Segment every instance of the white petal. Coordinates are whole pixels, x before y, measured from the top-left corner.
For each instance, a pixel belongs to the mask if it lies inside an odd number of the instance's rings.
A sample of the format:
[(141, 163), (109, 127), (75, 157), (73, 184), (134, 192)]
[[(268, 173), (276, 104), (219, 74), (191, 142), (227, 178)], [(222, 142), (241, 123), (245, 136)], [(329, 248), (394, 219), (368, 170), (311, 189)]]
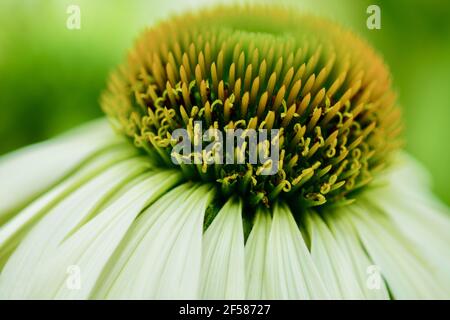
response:
[(265, 269), (266, 263), (267, 245), (270, 233), (271, 225), (271, 217), (269, 212), (258, 208), (253, 226), (245, 246), (245, 262), (246, 292), (246, 299), (262, 299), (267, 296), (266, 292), (265, 283), (266, 270)]
[(0, 224), (4, 223), (12, 214), (59, 181), (89, 157), (107, 147), (119, 143), (123, 143), (122, 139), (117, 137), (109, 127), (105, 119), (93, 122), (54, 139), (24, 148), (0, 158), (0, 205)]
[(266, 267), (267, 273), (267, 290), (269, 299), (327, 299), (329, 295), (317, 270), (297, 225), (288, 207), (283, 204), (275, 205), (271, 231), (268, 242)]
[(350, 219), (354, 225), (365, 248), (371, 258), (379, 268), (386, 281), (391, 292), (396, 299), (423, 299), (444, 298), (446, 295), (438, 282), (434, 277), (433, 270), (426, 259), (418, 253), (416, 248), (386, 216), (379, 212), (374, 207), (360, 201), (348, 208), (355, 213)]
[(374, 262), (370, 260), (363, 248), (359, 239), (352, 225), (344, 218), (347, 214), (345, 207), (336, 211), (335, 213), (326, 216), (328, 222), (327, 225), (333, 233), (336, 243), (344, 257), (351, 266), (352, 270), (347, 276), (355, 277), (366, 299), (375, 300), (384, 300), (389, 299), (389, 294), (386, 287), (385, 282), (378, 270), (375, 266)]
[(18, 297), (22, 298), (28, 297), (32, 294), (39, 298), (51, 294), (43, 288), (42, 292), (36, 292), (37, 284), (41, 279), (36, 274), (42, 264), (54, 257), (60, 245), (73, 233), (96, 215), (101, 207), (127, 181), (148, 169), (148, 163), (145, 159), (135, 158), (121, 162), (93, 179), (74, 192), (51, 210), (32, 229), (8, 260), (0, 276), (0, 296)]
[(373, 207), (387, 215), (399, 234), (407, 238), (409, 244), (425, 261), (436, 281), (446, 292), (446, 296), (450, 297), (450, 273), (450, 252), (448, 248), (450, 241), (450, 212), (448, 207), (442, 203), (431, 193), (429, 173), (416, 161), (406, 154), (400, 154), (396, 164), (379, 180), (386, 183), (384, 187), (371, 189), (363, 195), (363, 199)]
[(94, 157), (71, 176), (34, 201), (22, 211), (15, 215), (2, 226), (0, 228), (0, 271), (11, 252), (18, 244), (34, 223), (37, 221), (56, 204), (89, 180), (93, 178), (110, 166), (117, 162), (131, 157), (136, 154), (135, 150), (130, 146), (126, 145), (110, 149)]
[(450, 252), (449, 248), (450, 240), (450, 213), (448, 208), (437, 200), (430, 192), (421, 186), (416, 186), (401, 179), (402, 178), (397, 174), (390, 176), (391, 187), (375, 189), (365, 195), (365, 199), (375, 207), (387, 214), (397, 226), (398, 230), (408, 238), (427, 260), (446, 288), (450, 288)]
[(203, 220), (206, 208), (215, 190), (208, 185), (184, 184), (165, 195), (143, 213), (136, 222), (110, 262), (105, 277), (99, 281), (99, 288), (94, 292), (93, 297), (98, 298), (103, 297), (125, 299), (133, 298), (138, 299), (193, 299), (198, 298), (199, 290), (202, 244)]
[[(152, 202), (177, 183), (181, 178), (173, 172), (161, 172), (150, 176), (134, 186), (126, 193), (107, 207), (62, 244), (59, 248), (59, 255), (55, 261), (50, 261), (50, 266), (45, 268), (52, 270), (52, 283), (58, 275), (61, 275), (58, 292), (54, 298), (61, 299), (84, 299), (88, 298), (107, 262), (137, 216), (145, 206)], [(67, 266), (77, 265), (81, 272), (82, 281), (80, 290), (73, 290), (65, 285)]]
[(364, 299), (363, 291), (355, 276), (354, 270), (351, 262), (339, 246), (328, 227), (316, 212), (308, 212), (306, 219), (311, 240), (311, 254), (314, 262), (330, 294), (333, 299)]
[(220, 211), (204, 234), (203, 241), (200, 297), (206, 299), (245, 299), (245, 273), (242, 271), (245, 269), (244, 258), (244, 240), (242, 216), (242, 204), (240, 200), (230, 199)]
[(428, 171), (418, 161), (408, 154), (404, 152), (398, 152), (395, 158), (391, 167), (382, 174), (379, 178), (379, 180), (388, 179), (389, 183), (401, 186), (406, 186), (409, 188), (415, 188), (423, 190), (430, 190), (432, 185), (432, 178)]
[[(177, 200), (183, 203), (187, 200), (191, 193), (187, 184), (184, 184), (166, 194), (141, 214), (136, 220), (127, 233), (124, 239), (111, 258), (102, 275), (97, 282), (97, 286), (92, 293), (92, 297), (96, 299), (103, 299), (110, 295), (111, 288), (118, 285), (116, 283), (123, 269), (125, 268), (136, 249), (147, 234), (148, 230), (153, 226), (156, 220), (160, 218), (160, 213), (169, 210), (175, 210), (180, 206)], [(124, 281), (123, 285), (132, 285)], [(131, 287), (129, 290), (133, 290)]]
[[(450, 216), (446, 217), (447, 212), (440, 210), (438, 206), (428, 205), (424, 203), (417, 198), (413, 203), (399, 193), (395, 197), (390, 190), (386, 190), (385, 194), (377, 193), (376, 203), (372, 195), (365, 197), (373, 206), (378, 208), (388, 215), (395, 225), (399, 232), (407, 238), (414, 247), (416, 251), (420, 251), (420, 255), (426, 259), (428, 264), (445, 288), (450, 288), (450, 275), (448, 271), (450, 268), (450, 252), (449, 248), (450, 240)], [(447, 290), (450, 297), (450, 290)]]

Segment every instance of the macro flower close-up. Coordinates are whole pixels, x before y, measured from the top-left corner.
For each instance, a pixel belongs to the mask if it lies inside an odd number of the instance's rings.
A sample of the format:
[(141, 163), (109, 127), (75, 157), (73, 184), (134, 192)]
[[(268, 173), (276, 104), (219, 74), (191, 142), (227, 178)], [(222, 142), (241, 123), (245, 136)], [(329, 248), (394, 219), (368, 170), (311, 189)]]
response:
[(98, 103), (104, 115), (52, 138), (0, 156), (0, 299), (397, 299), (450, 299), (450, 214), (448, 205), (432, 193), (432, 180), (426, 168), (405, 149), (405, 131), (416, 129), (405, 125), (403, 111), (409, 107), (398, 102), (395, 82), (382, 56), (360, 36), (333, 21), (288, 6), (266, 5), (221, 5), (179, 13), (148, 26), (137, 38), (125, 60), (111, 72)]

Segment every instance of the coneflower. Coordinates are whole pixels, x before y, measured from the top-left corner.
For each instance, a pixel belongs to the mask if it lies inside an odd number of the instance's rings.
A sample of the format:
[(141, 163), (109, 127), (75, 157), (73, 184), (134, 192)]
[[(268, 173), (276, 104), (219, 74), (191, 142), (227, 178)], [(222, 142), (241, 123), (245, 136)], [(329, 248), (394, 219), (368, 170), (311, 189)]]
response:
[[(426, 175), (413, 159), (400, 151), (401, 116), (390, 81), (390, 74), (382, 61), (366, 43), (333, 23), (283, 8), (254, 6), (248, 7), (221, 7), (175, 17), (145, 31), (129, 55), (127, 62), (112, 74), (101, 103), (114, 132), (104, 118), (43, 144), (23, 149), (0, 159), (0, 298), (78, 299), (133, 298), (206, 299), (369, 299), (450, 298), (450, 221), (447, 208), (431, 196)], [(252, 141), (247, 134), (251, 130), (274, 133), (254, 146), (258, 153), (269, 155), (274, 144), (278, 157), (250, 164)], [(245, 143), (226, 152), (232, 161), (226, 161), (220, 134), (235, 129)], [(173, 134), (177, 129), (185, 129), (192, 152), (180, 155), (173, 150), (181, 142)], [(198, 139), (211, 129), (216, 133), (208, 142)], [(265, 170), (275, 169), (274, 174), (265, 174)]]

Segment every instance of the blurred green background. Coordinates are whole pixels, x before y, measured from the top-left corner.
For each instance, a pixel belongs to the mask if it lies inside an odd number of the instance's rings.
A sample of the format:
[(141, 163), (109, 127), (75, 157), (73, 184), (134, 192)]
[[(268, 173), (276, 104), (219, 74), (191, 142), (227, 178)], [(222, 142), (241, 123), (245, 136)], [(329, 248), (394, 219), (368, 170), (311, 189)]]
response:
[[(102, 114), (98, 105), (99, 94), (104, 87), (109, 71), (120, 63), (139, 32), (142, 28), (175, 12), (220, 1), (202, 0), (136, 0), (122, 1), (100, 0), (0, 0), (0, 155), (28, 144), (46, 139), (77, 125)], [(450, 1), (377, 0), (339, 0), (272, 0), (296, 5), (302, 10), (329, 17), (352, 29), (370, 42), (384, 58), (392, 71), (395, 87), (399, 95), (399, 102), (403, 107), (406, 124), (406, 148), (430, 170), (434, 179), (434, 190), (446, 203), (450, 205), (450, 171), (448, 167), (450, 160), (449, 144), (450, 132), (450, 40)], [(369, 30), (366, 26), (366, 8), (371, 4), (377, 4), (381, 9), (381, 30)], [(81, 8), (81, 30), (66, 29), (67, 7), (73, 4)]]

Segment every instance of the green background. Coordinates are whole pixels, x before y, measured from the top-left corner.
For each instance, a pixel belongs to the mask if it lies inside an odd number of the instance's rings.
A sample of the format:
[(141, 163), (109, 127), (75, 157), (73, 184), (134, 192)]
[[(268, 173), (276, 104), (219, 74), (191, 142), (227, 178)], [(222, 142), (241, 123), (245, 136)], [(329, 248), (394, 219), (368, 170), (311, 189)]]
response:
[[(43, 140), (102, 114), (98, 105), (98, 100), (110, 70), (120, 62), (142, 28), (168, 16), (172, 13), (220, 1), (202, 0), (136, 0), (122, 1), (100, 0), (1, 0), (0, 8), (0, 155), (31, 143)], [(296, 5), (302, 10), (329, 17), (345, 25), (369, 41), (384, 58), (391, 70), (406, 122), (406, 149), (424, 164), (433, 176), (434, 190), (446, 203), (450, 205), (450, 176), (449, 127), (450, 106), (450, 2), (437, 0), (409, 1), (405, 0), (387, 1), (286, 0), (278, 1)], [(366, 8), (371, 4), (377, 4), (381, 9), (381, 30), (369, 30), (366, 26)], [(67, 7), (72, 4), (79, 5), (81, 10), (81, 30), (70, 30), (66, 29)]]

